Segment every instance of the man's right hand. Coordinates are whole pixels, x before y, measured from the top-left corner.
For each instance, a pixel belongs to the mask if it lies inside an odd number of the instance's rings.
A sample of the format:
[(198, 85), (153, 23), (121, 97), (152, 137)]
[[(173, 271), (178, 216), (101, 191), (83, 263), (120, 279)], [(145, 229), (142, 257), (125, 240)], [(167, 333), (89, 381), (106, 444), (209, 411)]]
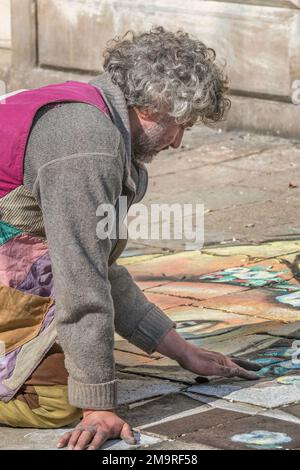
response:
[(95, 450), (99, 448), (109, 439), (121, 438), (127, 443), (132, 445), (137, 444), (131, 426), (116, 415), (113, 410), (98, 411), (96, 410), (84, 410), (83, 414), (83, 418), (73, 431), (65, 433), (56, 446), (60, 448), (68, 446), (68, 450), (83, 450), (87, 448), (89, 450)]

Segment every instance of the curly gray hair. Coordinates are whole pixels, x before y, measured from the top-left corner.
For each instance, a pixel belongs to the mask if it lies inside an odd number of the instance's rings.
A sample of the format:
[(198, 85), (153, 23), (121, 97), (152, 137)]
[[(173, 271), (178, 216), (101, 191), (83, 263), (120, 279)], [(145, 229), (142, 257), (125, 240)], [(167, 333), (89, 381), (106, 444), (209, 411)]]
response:
[(129, 30), (122, 39), (117, 37), (110, 42), (104, 53), (104, 70), (110, 74), (113, 82), (120, 87), (124, 94), (128, 107), (149, 108), (155, 113), (166, 109), (168, 115), (176, 119), (177, 123), (186, 126), (192, 125), (200, 121), (207, 124), (219, 121), (224, 117), (226, 110), (230, 108), (230, 99), (224, 96), (228, 89), (228, 82), (223, 70), (215, 61), (216, 55), (214, 50), (205, 46), (201, 41), (191, 38), (188, 33), (181, 31), (174, 33), (166, 30), (162, 27), (157, 27), (148, 32), (136, 34)]

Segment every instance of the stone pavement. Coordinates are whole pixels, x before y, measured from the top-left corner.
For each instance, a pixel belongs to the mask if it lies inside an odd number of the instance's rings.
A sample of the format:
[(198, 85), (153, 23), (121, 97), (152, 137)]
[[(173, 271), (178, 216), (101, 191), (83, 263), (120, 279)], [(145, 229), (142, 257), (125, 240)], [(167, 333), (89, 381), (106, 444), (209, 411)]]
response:
[[(300, 238), (299, 204), (300, 194), (300, 142), (282, 139), (276, 137), (223, 131), (202, 127), (195, 127), (184, 136), (182, 148), (177, 150), (171, 149), (159, 154), (148, 167), (150, 177), (148, 190), (142, 202), (147, 205), (157, 203), (180, 203), (205, 204), (205, 245), (242, 243), (246, 244), (279, 239)], [(166, 249), (183, 250), (184, 245), (178, 241), (154, 241), (144, 240), (139, 242), (129, 242), (128, 249), (146, 251)]]
[[(173, 254), (136, 255), (122, 258), (119, 262), (126, 266), (147, 296), (165, 311), (177, 324), (177, 331), (187, 340), (199, 346), (226, 354), (249, 359), (262, 366), (258, 381), (212, 378), (207, 382), (197, 383), (196, 375), (183, 369), (175, 362), (156, 353), (149, 356), (117, 335), (115, 339), (115, 356), (119, 381), (119, 415), (130, 422), (141, 435), (141, 444), (135, 448), (162, 449), (222, 449), (271, 448), (300, 449), (300, 362), (298, 358), (300, 334), (300, 287), (299, 280), (291, 267), (300, 250), (300, 240), (245, 246), (207, 248), (201, 251), (181, 252)], [(58, 437), (65, 430), (17, 430), (0, 428), (1, 448), (53, 448)], [(126, 444), (117, 441), (107, 443), (106, 448), (130, 448)]]
[[(300, 335), (300, 304), (299, 263), (300, 243), (299, 206), (300, 144), (275, 138), (204, 130), (195, 135), (193, 130), (181, 154), (177, 151), (172, 157), (169, 151), (151, 165), (150, 189), (145, 202), (198, 202), (198, 195), (208, 210), (205, 215), (205, 246), (202, 250), (184, 251), (179, 242), (130, 241), (120, 263), (126, 266), (149, 299), (161, 307), (177, 324), (177, 331), (186, 339), (201, 347), (249, 359), (261, 365), (258, 382), (212, 378), (199, 384), (196, 375), (184, 370), (175, 362), (156, 353), (150, 357), (120, 337), (115, 338), (115, 356), (119, 381), (119, 415), (130, 422), (141, 436), (141, 443), (134, 448), (161, 449), (263, 449), (267, 448), (300, 449), (300, 362), (298, 358)], [(0, 449), (51, 449), (64, 430), (11, 429), (0, 426)], [(105, 448), (130, 448), (125, 443), (116, 441), (108, 442)]]

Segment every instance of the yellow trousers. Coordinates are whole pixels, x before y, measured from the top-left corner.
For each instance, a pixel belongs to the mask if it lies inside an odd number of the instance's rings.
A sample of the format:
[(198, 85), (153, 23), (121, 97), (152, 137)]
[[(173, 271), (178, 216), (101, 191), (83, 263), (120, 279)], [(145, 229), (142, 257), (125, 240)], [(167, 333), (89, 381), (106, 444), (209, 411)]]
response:
[(68, 400), (67, 379), (67, 372), (64, 366), (64, 355), (56, 344), (42, 362), (12, 400), (8, 402), (0, 401), (0, 425), (4, 425), (13, 427), (48, 428), (56, 428), (68, 425), (76, 421), (82, 417), (82, 410), (71, 405)]

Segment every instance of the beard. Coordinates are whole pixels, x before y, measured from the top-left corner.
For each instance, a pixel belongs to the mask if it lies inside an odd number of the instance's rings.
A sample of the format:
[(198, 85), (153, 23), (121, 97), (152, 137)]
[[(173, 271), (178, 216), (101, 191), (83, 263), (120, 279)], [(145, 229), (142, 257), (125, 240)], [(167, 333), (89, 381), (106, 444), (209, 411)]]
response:
[(150, 163), (153, 159), (160, 151), (159, 147), (161, 140), (166, 128), (166, 124), (154, 124), (151, 128), (147, 129), (146, 133), (144, 129), (140, 128), (137, 129), (133, 140), (132, 147), (133, 155), (132, 157), (135, 162), (146, 163)]
[(152, 138), (148, 135), (144, 133), (143, 129), (137, 129), (132, 146), (133, 153), (132, 157), (135, 162), (146, 163), (150, 163), (158, 152), (156, 148), (156, 143), (154, 143)]

